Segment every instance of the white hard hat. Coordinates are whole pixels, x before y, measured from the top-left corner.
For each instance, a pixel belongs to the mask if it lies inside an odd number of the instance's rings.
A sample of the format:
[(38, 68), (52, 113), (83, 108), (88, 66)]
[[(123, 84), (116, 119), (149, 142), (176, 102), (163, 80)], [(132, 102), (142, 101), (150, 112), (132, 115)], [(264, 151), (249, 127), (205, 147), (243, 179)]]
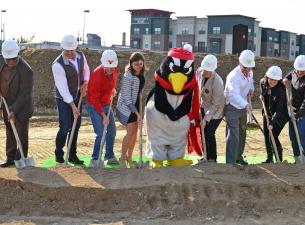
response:
[(4, 59), (9, 59), (17, 57), (20, 50), (20, 48), (15, 40), (7, 40), (2, 43), (2, 54)]
[(113, 68), (117, 67), (118, 63), (117, 53), (116, 55), (115, 51), (111, 50), (105, 50), (102, 54), (101, 61), (102, 65), (107, 68)]
[(193, 52), (193, 48), (192, 45), (191, 45), (187, 43), (187, 44), (184, 45), (183, 48), (184, 49), (188, 51), (189, 52)]
[(216, 70), (217, 66), (217, 58), (213, 55), (210, 54), (205, 56), (201, 63), (201, 68), (204, 70), (214, 72)]
[(252, 68), (255, 67), (255, 57), (254, 53), (250, 50), (245, 50), (243, 51), (242, 51), (239, 57), (239, 61), (241, 65), (242, 64), (245, 68), (246, 67)]
[(300, 55), (295, 59), (294, 64), (294, 66), (295, 70), (300, 71), (305, 71), (305, 55)]
[(77, 48), (78, 44), (77, 40), (76, 39), (73, 35), (65, 35), (62, 40), (61, 45), (61, 47), (65, 50), (75, 50)]
[(275, 80), (281, 80), (282, 78), (282, 71), (280, 67), (276, 66), (271, 66), (267, 71), (266, 73), (267, 77), (272, 79)]

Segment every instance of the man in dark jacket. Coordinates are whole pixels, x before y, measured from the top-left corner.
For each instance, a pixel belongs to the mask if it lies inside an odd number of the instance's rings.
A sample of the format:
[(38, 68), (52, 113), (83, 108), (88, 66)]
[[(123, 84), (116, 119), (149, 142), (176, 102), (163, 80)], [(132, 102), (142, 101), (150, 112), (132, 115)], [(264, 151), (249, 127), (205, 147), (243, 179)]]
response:
[(17, 152), (17, 145), (11, 125), (10, 121), (14, 122), (21, 142), (25, 157), (27, 157), (28, 151), (28, 143), (29, 121), (33, 113), (33, 73), (31, 68), (26, 61), (19, 56), (18, 55), (20, 49), (15, 40), (8, 40), (2, 43), (2, 55), (0, 55), (0, 94), (7, 102), (9, 109), (9, 113), (6, 112), (3, 102), (2, 101), (3, 116), (6, 127), (6, 154), (7, 158), (5, 162), (1, 163), (0, 167), (8, 167), (14, 164), (14, 160), (19, 160), (20, 158), (19, 148)]
[[(305, 55), (300, 55), (295, 59), (294, 66), (294, 71), (288, 74), (283, 81), (286, 87), (289, 87), (289, 83), (291, 85), (292, 99), (292, 106), (294, 109), (293, 115), (291, 115), (291, 119), (296, 121), (297, 127), (300, 137), (300, 139), (303, 150), (305, 149)], [(300, 159), (300, 150), (297, 142), (296, 135), (291, 122), (289, 124), (289, 134), (291, 142), (296, 163), (299, 163)], [(305, 152), (302, 153), (305, 155)]]

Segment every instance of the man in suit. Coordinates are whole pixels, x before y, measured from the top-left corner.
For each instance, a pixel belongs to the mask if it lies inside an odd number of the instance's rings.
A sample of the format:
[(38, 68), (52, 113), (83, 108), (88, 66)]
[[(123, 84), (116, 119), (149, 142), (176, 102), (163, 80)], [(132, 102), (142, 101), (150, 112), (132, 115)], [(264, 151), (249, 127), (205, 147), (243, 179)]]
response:
[(28, 143), (29, 121), (33, 113), (33, 72), (31, 68), (24, 59), (23, 59), (18, 55), (20, 49), (15, 40), (8, 40), (2, 43), (2, 55), (0, 55), (0, 94), (7, 102), (9, 109), (9, 113), (6, 112), (3, 102), (2, 101), (3, 117), (6, 128), (6, 155), (7, 159), (0, 164), (0, 167), (8, 167), (14, 164), (14, 160), (20, 160), (20, 155), (19, 148), (17, 151), (17, 144), (10, 122), (11, 121), (15, 124), (23, 149), (25, 157), (27, 157), (28, 151)]

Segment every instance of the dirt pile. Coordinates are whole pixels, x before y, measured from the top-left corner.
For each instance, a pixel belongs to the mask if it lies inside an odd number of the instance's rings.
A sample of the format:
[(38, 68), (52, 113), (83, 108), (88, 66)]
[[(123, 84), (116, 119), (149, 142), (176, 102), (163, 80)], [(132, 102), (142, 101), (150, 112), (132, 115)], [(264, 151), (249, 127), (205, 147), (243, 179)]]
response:
[[(35, 85), (34, 90), (36, 111), (42, 112), (47, 111), (50, 109), (54, 109), (55, 104), (53, 94), (54, 83), (51, 68), (52, 63), (56, 57), (60, 54), (60, 50), (40, 50), (29, 49), (22, 51), (21, 55), (28, 61), (35, 73)], [(270, 65), (276, 65), (280, 66), (285, 74), (292, 69), (292, 61), (283, 60), (278, 58), (273, 58), (257, 57), (255, 72), (255, 82), (257, 89), (258, 87), (259, 79), (264, 75)], [(154, 83), (154, 78), (153, 76), (154, 72), (159, 66), (161, 62), (166, 55), (166, 53), (151, 52), (145, 51), (143, 53), (146, 59), (147, 72), (146, 75), (147, 81), (144, 93), (147, 95)], [(234, 55), (219, 55), (218, 57), (219, 63), (217, 71), (222, 77), (225, 80), (226, 75), (237, 65), (238, 58)], [(100, 63), (101, 54), (95, 51), (83, 50), (86, 56), (91, 70), (97, 67)], [(119, 64), (119, 80), (124, 71), (124, 68), (128, 61), (131, 52), (124, 51), (118, 52)], [(202, 54), (196, 54), (195, 68), (198, 67), (204, 55)], [(119, 92), (120, 82), (118, 82), (118, 90)], [(256, 106), (257, 100), (253, 102)]]
[(78, 168), (54, 168), (49, 170), (36, 168), (23, 170), (7, 169), (2, 169), (0, 175), (1, 194), (0, 199), (0, 215), (21, 216), (51, 216), (84, 218), (88, 217), (93, 218), (99, 214), (108, 215), (114, 220), (124, 217), (159, 218), (176, 218), (183, 219), (193, 217), (210, 217), (221, 221), (232, 219), (260, 218), (270, 215), (275, 215), (279, 218), (287, 218), (302, 215), (305, 202), (304, 196), (305, 192), (304, 179), (305, 174), (303, 168), (294, 165), (284, 164), (260, 166), (249, 166), (245, 167), (207, 163), (208, 164), (182, 168), (168, 168), (153, 170), (144, 169), (140, 170), (98, 170)]

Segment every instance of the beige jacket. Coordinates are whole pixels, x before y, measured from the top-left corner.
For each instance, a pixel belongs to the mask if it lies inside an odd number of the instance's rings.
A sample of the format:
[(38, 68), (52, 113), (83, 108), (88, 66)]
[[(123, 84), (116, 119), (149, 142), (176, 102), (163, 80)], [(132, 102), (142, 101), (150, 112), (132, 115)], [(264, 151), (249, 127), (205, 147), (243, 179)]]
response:
[(215, 72), (206, 82), (204, 85), (204, 83), (205, 79), (203, 75), (203, 70), (199, 67), (196, 72), (196, 76), (197, 80), (200, 85), (201, 89), (201, 108), (203, 108), (205, 113), (204, 119), (209, 122), (212, 119), (220, 119), (223, 117), (224, 113), (225, 100), (224, 93), (224, 87), (222, 78)]

